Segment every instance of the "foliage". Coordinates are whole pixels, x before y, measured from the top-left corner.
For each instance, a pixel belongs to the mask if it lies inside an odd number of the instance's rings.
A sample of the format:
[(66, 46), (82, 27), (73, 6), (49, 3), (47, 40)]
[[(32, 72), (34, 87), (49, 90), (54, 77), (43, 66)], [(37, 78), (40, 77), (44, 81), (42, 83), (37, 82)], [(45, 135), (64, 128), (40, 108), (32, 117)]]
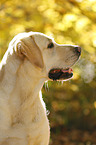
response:
[(77, 65), (74, 66), (74, 78), (68, 82), (60, 83), (62, 82), (48, 82), (48, 88), (46, 88), (47, 84), (44, 85), (43, 90), (43, 95), (44, 99), (47, 104), (47, 109), (50, 111), (49, 116), (52, 127), (56, 126), (61, 125), (61, 126), (76, 127), (84, 129), (91, 129), (96, 127), (96, 54), (96, 0), (34, 0), (14, 0), (16, 1), (8, 0), (0, 0), (0, 59), (1, 59), (8, 46), (8, 44), (15, 35), (21, 32), (27, 31), (37, 31), (42, 32), (48, 35), (53, 37), (57, 43), (74, 44), (80, 45), (82, 48), (82, 55)]

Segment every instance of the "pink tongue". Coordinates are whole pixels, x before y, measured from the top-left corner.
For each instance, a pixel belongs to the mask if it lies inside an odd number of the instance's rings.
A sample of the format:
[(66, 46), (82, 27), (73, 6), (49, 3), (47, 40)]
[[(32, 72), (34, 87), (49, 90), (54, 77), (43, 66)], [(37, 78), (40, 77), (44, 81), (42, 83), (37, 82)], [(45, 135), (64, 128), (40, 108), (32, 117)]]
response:
[(63, 73), (68, 72), (69, 74), (73, 72), (73, 71), (70, 67), (69, 69), (63, 70), (62, 71)]

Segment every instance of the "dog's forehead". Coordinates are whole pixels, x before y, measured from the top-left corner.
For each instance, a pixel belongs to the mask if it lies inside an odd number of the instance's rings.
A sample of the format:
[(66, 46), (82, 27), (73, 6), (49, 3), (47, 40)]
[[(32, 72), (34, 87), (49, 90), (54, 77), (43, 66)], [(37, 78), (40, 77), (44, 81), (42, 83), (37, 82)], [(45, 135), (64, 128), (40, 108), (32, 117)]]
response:
[(17, 40), (24, 39), (22, 38), (30, 37), (31, 36), (35, 38), (44, 40), (45, 39), (49, 41), (55, 40), (54, 39), (42, 33), (38, 32), (23, 32), (25, 33), (20, 33), (15, 36), (12, 40), (11, 42), (13, 42)]
[(31, 32), (33, 33), (29, 32), (30, 36), (32, 36), (38, 38), (39, 36), (39, 39), (45, 39), (49, 41), (53, 40), (52, 39), (52, 38), (42, 33), (38, 32)]
[(54, 39), (42, 33), (38, 32), (31, 32), (33, 33), (29, 32), (30, 36), (34, 39), (35, 43), (37, 44), (39, 48), (44, 49), (46, 48), (49, 43), (53, 41), (54, 43)]
[(11, 46), (15, 44), (19, 41), (23, 39), (24, 39), (28, 40), (28, 36), (29, 38), (32, 37), (37, 45), (39, 45), (40, 48), (43, 48), (45, 45), (45, 48), (48, 44), (49, 43), (53, 41), (54, 43), (54, 39), (42, 33), (38, 32), (34, 32), (30, 31), (32, 32), (25, 32), (17, 34), (11, 41), (9, 45), (10, 46), (11, 44)]

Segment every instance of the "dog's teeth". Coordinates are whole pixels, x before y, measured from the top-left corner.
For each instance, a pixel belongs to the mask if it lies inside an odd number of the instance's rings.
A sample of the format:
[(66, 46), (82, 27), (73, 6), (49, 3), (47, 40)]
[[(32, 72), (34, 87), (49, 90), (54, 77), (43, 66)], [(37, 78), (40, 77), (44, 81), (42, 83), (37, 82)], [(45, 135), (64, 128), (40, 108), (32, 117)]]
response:
[(68, 71), (69, 73), (73, 73), (71, 72), (73, 71), (70, 67)]

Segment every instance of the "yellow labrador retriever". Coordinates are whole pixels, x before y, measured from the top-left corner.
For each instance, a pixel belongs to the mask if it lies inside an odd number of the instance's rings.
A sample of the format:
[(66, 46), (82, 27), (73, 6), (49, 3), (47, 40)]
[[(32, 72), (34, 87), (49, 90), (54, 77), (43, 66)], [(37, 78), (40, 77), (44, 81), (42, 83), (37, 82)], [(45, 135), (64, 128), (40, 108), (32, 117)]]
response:
[(77, 46), (73, 45), (61, 45), (57, 44), (54, 40), (41, 33), (35, 32), (31, 32), (27, 33), (21, 33), (14, 37), (12, 41), (10, 42), (9, 47), (7, 51), (4, 56), (0, 65), (0, 145), (49, 145), (50, 130), (49, 123), (46, 114), (46, 110), (44, 102), (43, 102), (41, 93), (39, 93), (43, 85), (46, 80), (66, 80), (72, 77), (73, 75), (72, 69), (70, 68), (78, 59), (81, 53), (81, 48)]

